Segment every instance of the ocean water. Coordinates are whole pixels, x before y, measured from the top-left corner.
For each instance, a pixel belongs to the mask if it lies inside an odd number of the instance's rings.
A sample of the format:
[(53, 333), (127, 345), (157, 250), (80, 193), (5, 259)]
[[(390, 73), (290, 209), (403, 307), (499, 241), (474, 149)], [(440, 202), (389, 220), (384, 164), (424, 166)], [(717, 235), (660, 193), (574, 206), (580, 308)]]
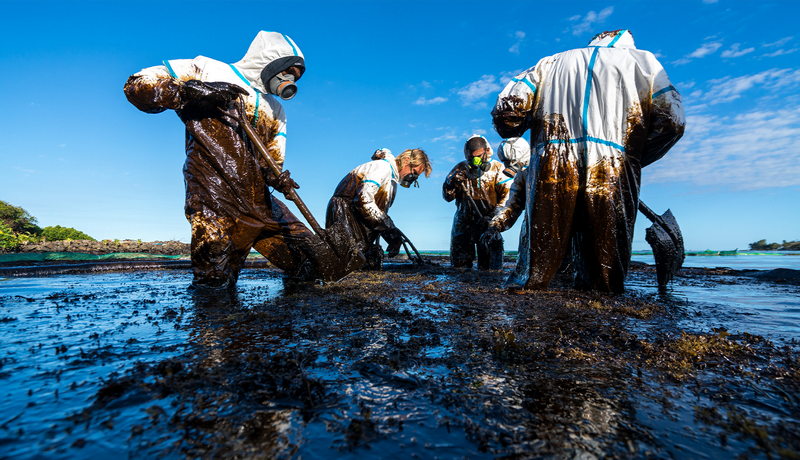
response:
[[(759, 270), (770, 270), (780, 268), (800, 270), (800, 251), (768, 252), (738, 252), (734, 255), (686, 255), (683, 267), (708, 268), (725, 267), (738, 270), (754, 269)], [(641, 262), (653, 265), (655, 261), (652, 253), (633, 253), (632, 261)]]

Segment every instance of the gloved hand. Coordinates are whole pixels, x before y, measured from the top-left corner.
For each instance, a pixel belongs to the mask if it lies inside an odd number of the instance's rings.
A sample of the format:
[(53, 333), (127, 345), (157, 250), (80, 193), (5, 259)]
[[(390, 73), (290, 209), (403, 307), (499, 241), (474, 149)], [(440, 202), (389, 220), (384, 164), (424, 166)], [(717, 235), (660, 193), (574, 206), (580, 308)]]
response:
[(237, 85), (225, 82), (205, 82), (198, 80), (188, 80), (181, 85), (181, 94), (184, 100), (193, 102), (197, 104), (215, 107), (226, 107), (232, 101), (242, 95), (249, 94), (246, 90)]
[(496, 227), (489, 225), (487, 230), (482, 234), (480, 238), (480, 242), (484, 247), (488, 247), (497, 241), (501, 241), (502, 237), (500, 233)]
[(391, 258), (396, 257), (399, 253), (401, 248), (402, 242), (400, 242), (394, 245), (389, 245), (387, 248), (387, 254), (389, 258)]
[(381, 233), (382, 238), (388, 243), (387, 251), (389, 258), (394, 257), (399, 254), (400, 248), (403, 242), (402, 236), (400, 232), (395, 226)]
[(299, 189), (299, 185), (291, 178), (288, 170), (285, 170), (272, 180), (273, 181), (268, 182), (268, 185), (273, 187), (274, 189), (283, 194), (286, 195), (293, 189)]
[(451, 178), (451, 183), (457, 186), (463, 186), (470, 181), (466, 170), (457, 170)]
[(452, 175), (450, 182), (451, 186), (455, 189), (456, 196), (460, 199), (467, 195), (471, 195), (472, 188), (471, 183), (468, 172), (464, 170), (459, 170)]

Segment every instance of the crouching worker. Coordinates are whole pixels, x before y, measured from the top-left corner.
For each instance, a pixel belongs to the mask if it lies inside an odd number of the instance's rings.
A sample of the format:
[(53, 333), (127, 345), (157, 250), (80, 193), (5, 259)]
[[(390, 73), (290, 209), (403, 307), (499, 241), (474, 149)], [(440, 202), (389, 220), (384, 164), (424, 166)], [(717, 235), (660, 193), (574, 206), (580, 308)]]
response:
[(443, 185), (443, 197), (448, 202), (455, 200), (457, 207), (453, 222), (451, 234), (450, 254), (451, 266), (457, 268), (471, 268), (477, 249), (478, 269), (502, 269), (503, 255), (503, 237), (494, 238), (488, 246), (480, 243), (480, 236), (487, 229), (488, 221), (494, 214), (496, 208), (505, 204), (511, 183), (510, 178), (502, 173), (504, 169), (503, 163), (491, 160), (492, 150), (488, 142), (483, 136), (474, 135), (467, 140), (464, 149), (465, 161), (460, 162), (450, 171)]
[(239, 103), (243, 101), (245, 115), (281, 169), (284, 163), (286, 136), (286, 119), (284, 111), (276, 96), (289, 100), (297, 91), (296, 83), (305, 71), (303, 54), (290, 38), (280, 33), (263, 31), (258, 33), (242, 60), (229, 65), (200, 55), (196, 59), (163, 61), (163, 65), (147, 68), (130, 77), (124, 88), (128, 100), (141, 111), (154, 114), (172, 108), (186, 126), (186, 161), (183, 169), (186, 189), (185, 214), (192, 227), (191, 256), (195, 285), (214, 287), (234, 286), (250, 249), (254, 248), (290, 276), (313, 279), (318, 275), (308, 244), (308, 238), (313, 235), (271, 192), (269, 186), (284, 194), (297, 186), (286, 170), (275, 176), (255, 151), (237, 123), (221, 113), (234, 114)]
[(356, 241), (367, 260), (364, 269), (382, 269), (383, 250), (377, 241), (381, 236), (388, 244), (387, 251), (389, 258), (397, 255), (403, 242), (400, 233), (387, 213), (395, 198), (398, 184), (406, 188), (413, 184), (418, 187), (417, 178), (424, 173), (429, 178), (432, 168), (426, 153), (420, 149), (408, 149), (395, 158), (388, 149), (383, 148), (375, 151), (370, 162), (360, 165), (345, 176), (339, 184), (328, 204), (326, 216), (326, 229), (341, 222)]

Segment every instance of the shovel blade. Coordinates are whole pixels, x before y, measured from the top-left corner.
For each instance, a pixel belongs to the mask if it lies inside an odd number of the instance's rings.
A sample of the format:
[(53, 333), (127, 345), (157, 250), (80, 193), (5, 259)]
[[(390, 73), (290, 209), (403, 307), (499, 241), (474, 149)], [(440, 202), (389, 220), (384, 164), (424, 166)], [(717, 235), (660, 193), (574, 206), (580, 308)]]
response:
[(353, 271), (361, 267), (366, 261), (353, 236), (348, 233), (340, 221), (336, 224), (321, 231), (320, 235), (315, 235), (309, 240), (310, 251), (313, 256), (315, 268), (322, 280), (327, 282), (338, 281)]
[(665, 287), (682, 266), (685, 256), (684, 245), (682, 235), (677, 222), (669, 208), (665, 213), (661, 215), (659, 221), (654, 222), (652, 226), (646, 229), (646, 240), (652, 248), (655, 260), (658, 284), (661, 288)]

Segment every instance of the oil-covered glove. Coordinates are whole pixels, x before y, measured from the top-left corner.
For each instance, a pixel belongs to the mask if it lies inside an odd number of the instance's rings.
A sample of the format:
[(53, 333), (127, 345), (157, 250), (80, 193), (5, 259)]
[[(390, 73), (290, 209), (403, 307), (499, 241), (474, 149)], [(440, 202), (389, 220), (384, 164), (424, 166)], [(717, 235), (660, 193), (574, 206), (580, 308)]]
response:
[(496, 227), (489, 225), (486, 231), (481, 235), (480, 239), (480, 243), (485, 247), (489, 247), (494, 244), (498, 241), (502, 241), (502, 237), (500, 233)]
[(291, 178), (288, 170), (285, 170), (276, 177), (273, 177), (267, 184), (272, 187), (279, 192), (285, 195), (289, 193), (294, 189), (299, 189), (299, 185)]
[(397, 256), (399, 254), (400, 248), (403, 242), (402, 236), (400, 232), (396, 227), (393, 227), (381, 233), (382, 238), (388, 243), (387, 253), (390, 258)]
[(249, 94), (246, 90), (237, 85), (225, 82), (205, 82), (198, 80), (188, 80), (181, 85), (181, 95), (183, 99), (200, 105), (216, 107), (226, 107), (232, 101), (242, 95)]
[(455, 189), (455, 193), (457, 198), (462, 199), (466, 195), (471, 195), (472, 188), (471, 183), (468, 172), (465, 170), (460, 170), (455, 172), (451, 178), (450, 185)]

